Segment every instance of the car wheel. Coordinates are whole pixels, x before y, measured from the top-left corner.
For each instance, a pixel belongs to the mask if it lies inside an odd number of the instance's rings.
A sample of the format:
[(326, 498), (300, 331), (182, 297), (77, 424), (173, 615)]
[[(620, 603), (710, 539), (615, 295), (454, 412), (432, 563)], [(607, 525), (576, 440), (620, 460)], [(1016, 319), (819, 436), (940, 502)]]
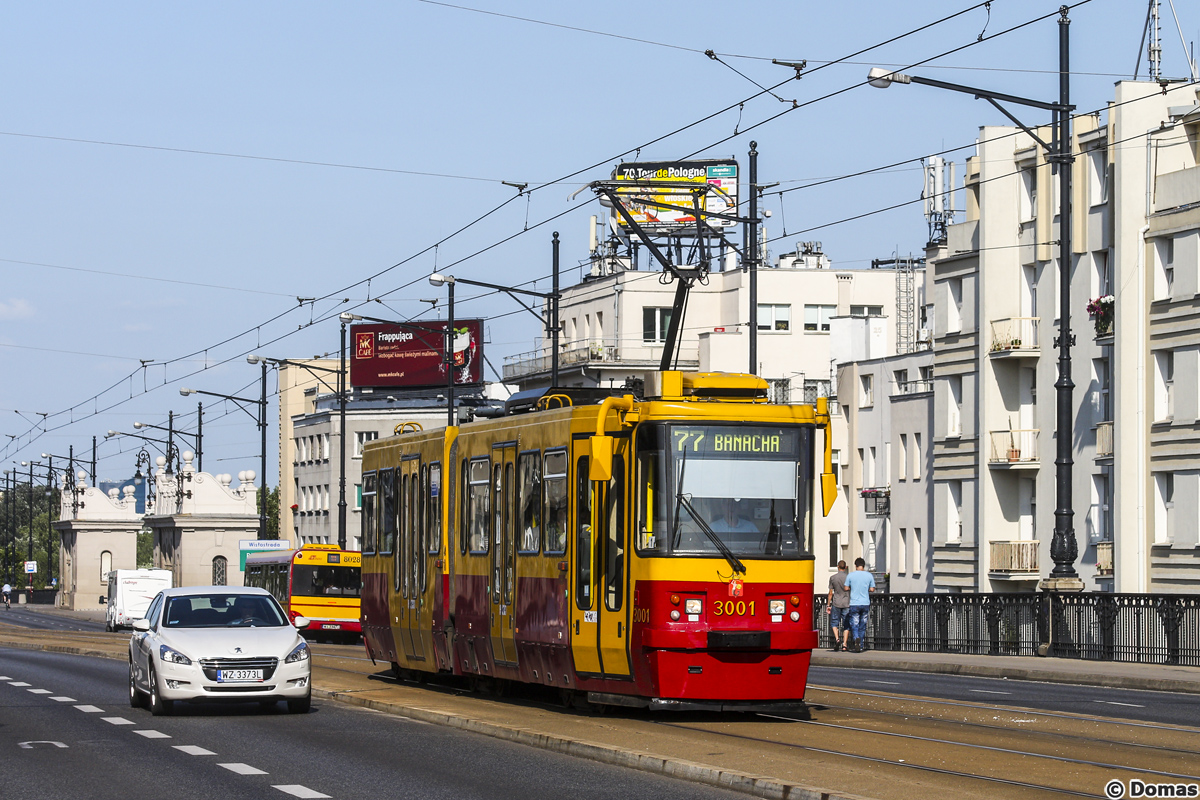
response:
[(150, 691), (149, 702), (151, 711), (154, 716), (166, 716), (171, 714), (173, 707), (173, 701), (161, 697), (159, 690), (156, 673), (153, 666), (149, 666), (148, 679)]
[(129, 698), (130, 706), (134, 708), (141, 708), (146, 706), (146, 699), (142, 692), (136, 686), (134, 669), (132, 660), (129, 665)]
[(298, 714), (304, 714), (310, 712), (311, 702), (311, 690), (302, 698), (286, 700), (289, 713)]
[(111, 622), (106, 620), (105, 631), (110, 633), (114, 632), (114, 629), (111, 623)]

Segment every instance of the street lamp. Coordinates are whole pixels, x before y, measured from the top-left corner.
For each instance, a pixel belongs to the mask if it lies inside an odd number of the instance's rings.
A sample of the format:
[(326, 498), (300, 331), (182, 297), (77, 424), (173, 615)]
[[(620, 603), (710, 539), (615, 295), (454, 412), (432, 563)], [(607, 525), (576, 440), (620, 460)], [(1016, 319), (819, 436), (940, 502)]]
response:
[[(551, 390), (557, 386), (559, 375), (559, 304), (561, 296), (559, 290), (559, 234), (556, 230), (553, 234), (553, 251), (552, 291), (547, 293), (456, 277), (435, 272), (429, 276), (429, 284), (439, 287), (445, 285), (448, 291), (448, 322), (443, 356), (447, 366), (448, 427), (454, 424), (453, 394), (454, 390), (453, 372), (454, 300), (454, 285), (458, 283), (496, 290), (507, 294), (524, 308), (535, 316), (548, 328), (551, 335), (552, 358), (551, 365)], [(536, 297), (550, 301), (550, 320), (547, 324), (544, 316), (535, 311), (516, 295), (518, 294)]]
[[(28, 561), (34, 561), (34, 518), (35, 514), (33, 481), (34, 477), (34, 466), (42, 466), (41, 462), (31, 461), (22, 461), (21, 466), (29, 466), (29, 491), (28, 495), (29, 509), (29, 528)], [(33, 580), (33, 573), (29, 573), (28, 582), (28, 589), (32, 592)]]
[[(1069, 103), (1069, 29), (1068, 6), (1060, 7), (1059, 30), (1059, 102), (1046, 102), (874, 68), (869, 71), (868, 82), (874, 87), (887, 88), (893, 83), (914, 83), (973, 95), (986, 100), (1029, 135), (1047, 151), (1047, 160), (1057, 168), (1060, 184), (1059, 237), (1059, 334), (1055, 341), (1059, 354), (1059, 376), (1056, 385), (1056, 495), (1055, 524), (1050, 550), (1055, 566), (1042, 588), (1078, 590), (1083, 586), (1073, 565), (1079, 553), (1073, 525), (1072, 489), (1073, 443), (1072, 399), (1074, 384), (1071, 378), (1071, 348), (1076, 340), (1070, 328), (1071, 230), (1071, 165), (1074, 159), (1071, 149), (1071, 115), (1075, 107)], [(1053, 144), (1047, 144), (1033, 131), (1002, 106), (1001, 101), (1052, 111), (1055, 119)]]
[(247, 356), (247, 361), (252, 364), (269, 363), (276, 365), (292, 365), (303, 369), (313, 374), (321, 383), (325, 383), (319, 376), (315, 376), (315, 372), (332, 373), (337, 376), (337, 385), (336, 392), (339, 404), (339, 491), (338, 514), (338, 547), (344, 551), (347, 541), (346, 463), (345, 426), (347, 395), (345, 364), (345, 329), (348, 317), (353, 315), (342, 314), (341, 360), (339, 369), (335, 369), (293, 360), (268, 358), (254, 354)]
[(196, 459), (196, 471), (202, 471), (202, 404), (198, 404), (198, 430), (194, 433), (179, 430), (174, 428), (174, 416), (173, 411), (169, 411), (168, 426), (164, 427), (148, 423), (134, 422), (133, 427), (138, 430), (145, 428), (166, 431), (168, 435), (168, 441), (173, 442), (174, 436), (190, 437), (194, 446)]
[[(261, 398), (256, 400), (202, 390), (186, 388), (180, 388), (179, 392), (183, 396), (189, 396), (195, 394), (200, 394), (217, 397), (235, 402), (246, 413), (256, 420), (261, 436), (261, 466), (262, 470), (261, 487), (259, 494), (259, 539), (266, 539), (266, 488), (267, 478), (266, 467), (267, 459), (266, 430), (267, 426), (266, 415), (267, 408), (266, 385), (267, 364), (264, 359), (261, 366)], [(244, 404), (258, 405), (259, 413), (257, 417), (248, 410)]]

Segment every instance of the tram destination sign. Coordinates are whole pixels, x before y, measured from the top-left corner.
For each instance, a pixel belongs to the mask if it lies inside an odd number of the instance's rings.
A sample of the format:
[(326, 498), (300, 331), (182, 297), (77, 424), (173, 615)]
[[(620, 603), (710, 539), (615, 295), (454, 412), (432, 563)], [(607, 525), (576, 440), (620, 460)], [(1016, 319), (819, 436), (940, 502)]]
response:
[[(669, 162), (633, 162), (620, 164), (613, 173), (613, 179), (618, 185), (617, 193), (638, 225), (651, 232), (687, 236), (689, 231), (694, 232), (696, 223), (693, 196), (694, 188), (707, 185), (711, 188), (703, 194), (702, 207), (705, 211), (737, 215), (738, 181), (738, 163), (734, 160), (697, 160)], [(717, 229), (737, 224), (731, 220), (706, 218), (707, 225)], [(613, 215), (621, 226), (627, 228), (629, 223), (614, 210)], [(639, 198), (673, 207), (667, 208), (640, 203)], [(628, 182), (628, 187), (619, 185)]]
[[(446, 386), (446, 376), (444, 359), (446, 320), (424, 320), (401, 325), (391, 324), (365, 324), (350, 326), (350, 382), (354, 387), (384, 387), (415, 388)], [(456, 320), (454, 340), (454, 380), (456, 385), (477, 385), (483, 382), (482, 320), (476, 319)]]
[(684, 452), (703, 457), (718, 458), (793, 457), (796, 449), (797, 433), (794, 429), (780, 429), (704, 426), (676, 426), (671, 427), (672, 448), (678, 455)]

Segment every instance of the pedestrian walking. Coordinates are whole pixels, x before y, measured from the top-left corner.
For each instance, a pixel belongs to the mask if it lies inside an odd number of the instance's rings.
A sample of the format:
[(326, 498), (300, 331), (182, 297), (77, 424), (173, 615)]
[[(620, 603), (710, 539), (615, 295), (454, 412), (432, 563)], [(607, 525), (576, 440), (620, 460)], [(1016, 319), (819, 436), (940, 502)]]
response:
[(844, 649), (848, 649), (850, 632), (847, 625), (849, 613), (850, 599), (850, 594), (845, 584), (847, 576), (847, 563), (843, 560), (838, 562), (838, 571), (829, 578), (829, 592), (827, 604), (832, 632), (832, 653)]
[(869, 613), (870, 595), (876, 589), (873, 575), (865, 570), (865, 561), (861, 557), (855, 559), (855, 571), (846, 577), (845, 585), (849, 592), (849, 621), (852, 639), (851, 652), (862, 652)]

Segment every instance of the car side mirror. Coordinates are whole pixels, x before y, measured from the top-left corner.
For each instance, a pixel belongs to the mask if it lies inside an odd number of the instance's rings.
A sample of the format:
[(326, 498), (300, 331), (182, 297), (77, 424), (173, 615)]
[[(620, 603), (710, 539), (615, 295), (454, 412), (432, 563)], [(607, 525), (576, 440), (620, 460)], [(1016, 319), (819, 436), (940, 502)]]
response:
[(144, 632), (150, 630), (150, 621), (144, 618), (133, 621), (132, 627), (135, 631)]
[(310, 623), (309, 619), (303, 616), (296, 616), (293, 622), (294, 627), (298, 629), (302, 629), (307, 627)]

